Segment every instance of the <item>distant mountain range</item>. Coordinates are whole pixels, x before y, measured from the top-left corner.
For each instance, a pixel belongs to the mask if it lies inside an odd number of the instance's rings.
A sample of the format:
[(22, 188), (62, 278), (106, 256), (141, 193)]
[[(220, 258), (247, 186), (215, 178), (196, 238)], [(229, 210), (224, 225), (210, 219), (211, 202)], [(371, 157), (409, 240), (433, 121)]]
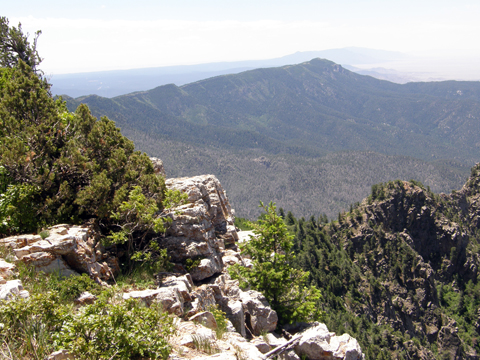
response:
[(66, 99), (71, 111), (82, 102), (88, 104), (95, 116), (106, 115), (117, 122), (123, 132), (133, 140), (138, 148), (163, 159), (169, 176), (195, 175), (199, 171), (210, 171), (218, 176), (240, 215), (252, 217), (256, 213), (253, 205), (259, 200), (272, 200), (302, 216), (324, 212), (330, 216), (365, 196), (373, 183), (399, 178), (420, 180), (436, 191), (447, 191), (461, 186), (468, 174), (468, 169), (480, 159), (480, 83), (451, 81), (432, 83), (412, 83), (401, 85), (354, 73), (331, 61), (315, 59), (304, 63), (273, 68), (263, 68), (230, 75), (223, 75), (180, 86), (171, 84), (110, 99), (94, 95)]
[[(342, 65), (350, 65), (349, 69), (356, 71), (366, 71), (354, 67), (354, 65), (382, 63), (406, 58), (407, 55), (397, 52), (352, 47), (348, 48), (317, 51), (300, 52), (274, 59), (211, 63), (194, 65), (176, 66), (110, 71), (84, 73), (62, 74), (52, 76), (50, 80), (53, 85), (52, 92), (56, 95), (68, 95), (74, 97), (94, 94), (106, 97), (113, 97), (137, 91), (149, 90), (158, 86), (168, 84), (182, 85), (211, 77), (228, 74), (234, 74), (258, 68), (276, 67), (301, 63), (316, 58), (328, 59)], [(405, 75), (391, 70), (379, 76), (383, 79), (405, 82)], [(377, 78), (378, 71), (367, 74)]]

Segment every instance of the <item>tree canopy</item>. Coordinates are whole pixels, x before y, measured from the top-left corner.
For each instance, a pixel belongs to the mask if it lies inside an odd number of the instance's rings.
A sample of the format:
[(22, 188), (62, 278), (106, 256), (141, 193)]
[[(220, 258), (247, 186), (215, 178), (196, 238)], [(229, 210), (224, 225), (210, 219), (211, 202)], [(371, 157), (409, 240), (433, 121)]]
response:
[[(0, 90), (0, 157), (3, 175), (2, 186), (6, 191), (0, 197), (4, 210), (1, 228), (2, 232), (11, 233), (34, 230), (39, 226), (61, 222), (77, 222), (93, 218), (108, 224), (112, 212), (117, 211), (134, 186), (140, 186), (143, 194), (154, 201), (161, 210), (164, 188), (163, 179), (155, 175), (153, 166), (146, 154), (134, 151), (134, 144), (122, 135), (114, 122), (105, 117), (98, 120), (92, 116), (86, 105), (80, 105), (75, 113), (69, 113), (63, 102), (52, 98), (42, 81), (24, 61), (20, 60), (19, 65), (11, 69), (2, 68), (3, 80)], [(22, 204), (28, 203), (29, 217), (18, 214), (19, 196)]]
[(36, 32), (32, 43), (28, 41), (29, 34), (24, 34), (20, 22), (18, 26), (19, 27), (9, 26), (9, 20), (5, 17), (0, 17), (0, 66), (11, 68), (17, 65), (21, 60), (36, 72), (38, 66), (42, 60), (39, 55), (37, 49), (37, 41), (41, 31)]

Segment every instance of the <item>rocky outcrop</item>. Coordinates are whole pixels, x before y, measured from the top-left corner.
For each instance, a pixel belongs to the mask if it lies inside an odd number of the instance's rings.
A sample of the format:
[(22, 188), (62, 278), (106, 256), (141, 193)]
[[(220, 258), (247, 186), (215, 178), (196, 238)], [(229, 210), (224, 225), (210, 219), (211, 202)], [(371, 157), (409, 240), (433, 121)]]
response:
[(274, 331), (277, 326), (278, 317), (276, 312), (271, 309), (267, 301), (263, 295), (257, 291), (249, 290), (251, 291), (241, 291), (239, 297), (243, 307), (246, 319), (246, 325), (253, 335), (258, 336), (263, 332), (269, 332)]
[[(222, 272), (224, 266), (221, 254), (226, 245), (231, 247), (238, 238), (234, 225), (234, 215), (225, 193), (218, 179), (212, 175), (205, 175), (188, 178), (167, 179), (166, 184), (167, 188), (181, 191), (188, 195), (187, 203), (176, 208), (166, 215), (172, 219), (165, 239), (162, 239), (162, 243), (167, 249), (173, 261), (181, 265), (190, 272), (194, 281), (202, 280)], [(195, 262), (195, 267), (187, 269), (186, 264), (187, 258)]]
[[(302, 358), (307, 358), (313, 360), (363, 360), (364, 356), (356, 340), (352, 338), (347, 334), (337, 336), (329, 331), (325, 325), (316, 323), (297, 335), (289, 341), (277, 335), (269, 334), (265, 336), (255, 337), (248, 341), (235, 331), (230, 330), (218, 337), (205, 322), (193, 321), (180, 321), (177, 326), (178, 331), (172, 342), (176, 352), (170, 356), (174, 359), (235, 359), (264, 360), (270, 354), (279, 359), (288, 360), (298, 360)], [(212, 355), (204, 355), (207, 351)]]
[(357, 341), (347, 334), (337, 336), (333, 333), (329, 332), (325, 324), (318, 324), (300, 333), (301, 336), (295, 348), (295, 352), (301, 356), (305, 356), (312, 360), (337, 360), (341, 359), (352, 360), (360, 360), (365, 358)]
[(188, 304), (193, 300), (191, 293), (193, 286), (192, 280), (189, 274), (180, 276), (176, 276), (173, 274), (164, 278), (160, 286), (156, 289), (150, 289), (139, 291), (133, 291), (122, 294), (124, 299), (137, 299), (143, 301), (148, 307), (154, 302), (160, 302), (164, 310), (170, 313), (180, 316), (184, 315), (186, 306)]
[(155, 174), (165, 177), (166, 175), (164, 167), (163, 162), (161, 159), (154, 157), (150, 157), (154, 170)]
[[(407, 340), (391, 336), (384, 351), (396, 351), (400, 349), (411, 359), (431, 359), (433, 348), (443, 357), (451, 359), (479, 359), (478, 347), (473, 348), (468, 338), (460, 333), (451, 317), (462, 318), (467, 312), (461, 305), (476, 298), (476, 294), (463, 294), (470, 282), (476, 284), (478, 280), (478, 266), (480, 262), (478, 243), (480, 204), (480, 164), (472, 169), (472, 175), (463, 188), (450, 194), (435, 194), (417, 182), (395, 181), (372, 186), (372, 194), (349, 213), (339, 216), (338, 224), (330, 224), (326, 226), (334, 243), (348, 254), (355, 267), (359, 268), (361, 274), (354, 285), (361, 300), (347, 303), (348, 310), (358, 316), (364, 316), (374, 323), (388, 326), (406, 336)], [(451, 295), (458, 296), (459, 312), (448, 313), (445, 309)], [(420, 343), (414, 338), (427, 340), (426, 344)], [(469, 328), (470, 334), (477, 329)]]
[(46, 273), (57, 272), (64, 277), (81, 273), (87, 273), (95, 280), (100, 283), (112, 278), (119, 270), (118, 260), (105, 252), (99, 241), (98, 233), (90, 226), (76, 226), (63, 224), (50, 227), (46, 232), (47, 236), (43, 238), (39, 235), (21, 235), (0, 239), (0, 245), (14, 252), (13, 262), (21, 261), (35, 267), (37, 271), (42, 271)]
[[(168, 188), (182, 191), (188, 195), (188, 202), (167, 214), (172, 220), (166, 236), (157, 239), (167, 250), (175, 264), (176, 273), (157, 273), (157, 288), (127, 291), (123, 293), (123, 300), (136, 299), (148, 306), (158, 302), (165, 311), (178, 316), (176, 323), (178, 331), (172, 343), (177, 351), (171, 359), (242, 359), (263, 360), (266, 353), (279, 345), (288, 344), (286, 339), (272, 335), (272, 341), (267, 341), (261, 336), (274, 331), (277, 327), (278, 316), (262, 294), (254, 290), (242, 291), (237, 280), (231, 280), (225, 266), (236, 264), (251, 266), (251, 261), (242, 257), (237, 250), (238, 235), (234, 226), (234, 215), (224, 191), (217, 179), (212, 174), (190, 178), (172, 179), (165, 181)], [(9, 280), (15, 273), (15, 262), (22, 262), (33, 265), (38, 271), (51, 272), (55, 271), (64, 276), (86, 273), (103, 285), (118, 269), (118, 260), (109, 256), (101, 245), (97, 234), (91, 226), (56, 225), (40, 235), (23, 235), (0, 239), (0, 243), (11, 253), (11, 263), (0, 260), (0, 299), (10, 300), (29, 296), (19, 280)], [(338, 342), (333, 334), (327, 333), (331, 338), (331, 349), (338, 343), (334, 351), (338, 359), (342, 350), (353, 348), (349, 337), (343, 335)], [(227, 316), (226, 334), (217, 333), (218, 327), (215, 309), (221, 309)], [(74, 301), (78, 307), (98, 301), (94, 295), (86, 292)], [(300, 359), (298, 351), (293, 351), (293, 344), (277, 354), (282, 359)], [(70, 358), (69, 354), (63, 350), (51, 354), (49, 358), (54, 359)], [(155, 167), (160, 174), (164, 172), (160, 161), (155, 160)]]
[(450, 318), (450, 322), (441, 328), (438, 334), (438, 340), (437, 342), (439, 350), (439, 353), (448, 354), (450, 359), (462, 359), (462, 353), (460, 347), (462, 342), (458, 336), (458, 330), (456, 322)]
[(277, 326), (278, 317), (275, 311), (271, 309), (265, 298), (261, 293), (252, 290), (248, 291), (243, 291), (239, 288), (237, 280), (231, 280), (227, 273), (216, 279), (214, 284), (211, 286), (216, 296), (216, 300), (221, 310), (225, 312), (232, 323), (237, 330), (242, 336), (253, 335), (257, 336), (264, 332), (269, 332), (274, 330)]
[(203, 311), (205, 312), (198, 313), (195, 315), (189, 318), (189, 321), (193, 321), (194, 322), (199, 323), (209, 328), (214, 330), (218, 328), (218, 326), (216, 320), (214, 316), (211, 312), (207, 311)]

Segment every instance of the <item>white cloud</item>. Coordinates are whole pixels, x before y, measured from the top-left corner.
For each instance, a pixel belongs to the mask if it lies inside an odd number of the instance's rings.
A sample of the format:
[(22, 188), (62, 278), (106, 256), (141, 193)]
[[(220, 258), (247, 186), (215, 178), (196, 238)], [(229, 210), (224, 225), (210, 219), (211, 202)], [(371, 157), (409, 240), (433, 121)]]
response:
[(41, 56), (45, 58), (43, 66), (47, 73), (73, 72), (146, 67), (219, 61), (229, 61), (277, 57), (298, 51), (304, 51), (355, 46), (401, 51), (416, 51), (432, 49), (472, 49), (478, 52), (479, 45), (471, 42), (471, 35), (480, 33), (480, 23), (474, 22), (467, 23), (437, 21), (422, 19), (399, 22), (391, 22), (387, 20), (366, 23), (360, 19), (346, 22), (261, 20), (257, 21), (191, 21), (167, 19), (146, 21), (49, 18), (26, 17), (19, 19), (11, 19), (12, 25), (22, 21), (24, 29), (32, 33), (38, 29), (43, 31), (38, 44)]

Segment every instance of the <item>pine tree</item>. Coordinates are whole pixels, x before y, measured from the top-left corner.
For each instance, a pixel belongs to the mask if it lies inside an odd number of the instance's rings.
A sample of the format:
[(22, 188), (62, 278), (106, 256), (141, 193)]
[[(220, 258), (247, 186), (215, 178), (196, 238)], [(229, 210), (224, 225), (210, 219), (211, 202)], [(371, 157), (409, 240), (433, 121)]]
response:
[(293, 252), (293, 241), (282, 218), (276, 212), (276, 206), (272, 203), (266, 206), (262, 202), (260, 205), (265, 212), (260, 218), (257, 224), (253, 224), (255, 235), (242, 247), (242, 253), (252, 259), (253, 265), (251, 269), (237, 265), (230, 268), (230, 273), (233, 278), (238, 278), (242, 287), (248, 287), (260, 291), (266, 298), (279, 317), (279, 323), (283, 324), (298, 321), (308, 321), (319, 320), (323, 314), (318, 305), (321, 295), (317, 288), (306, 286), (309, 273), (292, 267), (296, 257)]

